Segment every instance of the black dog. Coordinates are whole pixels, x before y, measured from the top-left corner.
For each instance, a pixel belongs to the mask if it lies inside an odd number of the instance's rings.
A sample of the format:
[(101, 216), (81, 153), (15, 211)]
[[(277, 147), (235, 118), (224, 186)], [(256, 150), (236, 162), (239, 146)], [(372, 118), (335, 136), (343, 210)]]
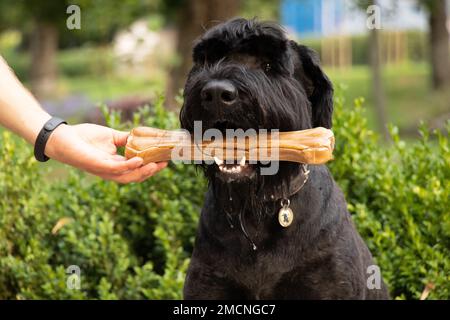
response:
[[(289, 162), (280, 162), (278, 174), (270, 176), (260, 174), (261, 164), (246, 164), (239, 171), (221, 170), (217, 164), (202, 165), (209, 180), (209, 187), (201, 215), (195, 246), (184, 289), (184, 298), (189, 299), (385, 299), (389, 297), (382, 279), (377, 287), (368, 289), (368, 267), (374, 264), (370, 252), (357, 232), (348, 213), (343, 195), (325, 166), (309, 166), (309, 174), (304, 166)], [(193, 51), (194, 65), (188, 77), (184, 93), (184, 104), (180, 116), (181, 126), (192, 132), (194, 121), (201, 120), (204, 129), (278, 129), (283, 132), (321, 126), (331, 128), (333, 104), (332, 100), (333, 90), (330, 81), (320, 68), (318, 59), (313, 51), (288, 39), (280, 25), (254, 20), (234, 19), (208, 30), (197, 42)], [(282, 200), (286, 207), (289, 200), (294, 216), (293, 224), (285, 228), (280, 225), (278, 215)]]

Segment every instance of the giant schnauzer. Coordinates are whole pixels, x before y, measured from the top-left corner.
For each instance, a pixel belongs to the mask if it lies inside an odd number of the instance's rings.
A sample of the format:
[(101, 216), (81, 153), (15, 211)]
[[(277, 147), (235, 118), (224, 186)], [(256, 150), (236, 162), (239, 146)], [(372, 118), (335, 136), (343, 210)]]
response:
[[(291, 162), (280, 162), (278, 173), (274, 175), (260, 175), (261, 163), (251, 164), (247, 162), (238, 170), (232, 170), (234, 165), (201, 164), (209, 181), (209, 185), (201, 215), (193, 253), (184, 288), (184, 298), (189, 299), (388, 299), (388, 292), (374, 263), (370, 252), (353, 225), (344, 197), (325, 165), (307, 166)], [(195, 121), (202, 121), (203, 130), (214, 128), (224, 131), (228, 129), (277, 129), (282, 132), (319, 127), (332, 128), (333, 94), (332, 84), (320, 67), (316, 53), (308, 48), (288, 39), (282, 27), (275, 23), (237, 18), (213, 27), (197, 40), (193, 50), (193, 67), (188, 76), (184, 92), (184, 104), (180, 115), (181, 127), (193, 132)], [(293, 220), (291, 226), (283, 227), (278, 214), (282, 207), (292, 210)]]

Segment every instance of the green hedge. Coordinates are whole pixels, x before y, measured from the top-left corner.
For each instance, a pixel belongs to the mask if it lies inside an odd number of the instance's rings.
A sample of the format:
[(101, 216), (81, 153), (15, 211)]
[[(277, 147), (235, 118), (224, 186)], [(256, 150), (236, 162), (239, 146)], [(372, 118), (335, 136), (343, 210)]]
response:
[[(192, 165), (172, 165), (144, 183), (125, 185), (102, 181), (71, 169), (68, 179), (53, 179), (50, 184), (42, 166), (33, 159), (31, 148), (5, 131), (0, 136), (0, 279), (0, 299), (35, 299), (39, 298), (60, 299), (162, 299), (180, 298), (185, 274), (193, 244), (196, 226), (206, 184), (201, 174)], [(394, 132), (394, 146), (381, 147), (372, 132), (367, 129), (359, 101), (353, 106), (345, 108), (343, 98), (337, 97), (337, 110), (335, 120), (336, 147), (335, 160), (330, 166), (338, 182), (345, 192), (357, 226), (375, 256), (388, 283), (393, 297), (418, 299), (426, 283), (433, 283), (435, 287), (428, 298), (450, 299), (450, 266), (449, 257), (450, 237), (449, 198), (450, 164), (448, 139), (441, 135), (431, 141), (424, 129), (423, 139), (412, 145), (404, 145)], [(139, 123), (162, 128), (175, 128), (178, 123), (175, 115), (165, 112), (160, 101), (153, 110), (144, 107), (127, 128)], [(81, 269), (81, 290), (69, 290), (66, 286), (66, 267), (77, 264)], [(118, 114), (110, 114), (107, 121), (111, 126), (123, 128)], [(52, 228), (65, 216), (69, 222), (53, 235)]]
[(359, 231), (375, 257), (388, 284), (392, 297), (408, 299), (418, 299), (427, 283), (435, 288), (430, 294), (431, 299), (450, 299), (450, 152), (448, 138), (450, 130), (450, 121), (445, 135), (437, 131), (430, 136), (426, 127), (422, 126), (420, 130), (422, 138), (414, 143), (407, 144), (399, 139), (397, 128), (391, 126), (392, 146), (382, 147), (372, 131), (368, 130), (366, 121), (362, 116), (362, 100), (355, 100), (354, 109), (342, 112), (343, 98), (337, 97), (336, 102), (338, 112), (334, 122), (336, 139), (335, 161), (330, 164), (334, 177), (346, 195), (349, 211), (354, 215), (354, 219)]
[[(3, 147), (0, 153), (0, 197), (0, 299), (72, 298), (129, 299), (167, 299), (180, 298), (185, 272), (192, 247), (197, 218), (203, 196), (204, 183), (192, 166), (174, 165), (144, 183), (125, 185), (90, 179), (85, 175), (72, 170), (67, 180), (50, 184), (46, 182), (45, 174), (39, 171), (40, 167), (33, 158), (29, 147), (13, 138), (8, 132), (4, 132), (0, 140)], [(142, 118), (144, 124), (157, 127), (174, 128), (177, 124), (176, 116), (165, 113), (160, 102), (155, 117), (149, 117), (149, 108), (144, 108), (135, 118), (136, 125)], [(70, 265), (78, 265), (81, 269), (81, 290), (67, 290), (65, 269)], [(51, 232), (53, 226), (63, 217), (70, 217), (73, 221), (66, 225), (54, 236)], [(111, 125), (118, 126), (119, 114), (113, 114), (107, 118)]]

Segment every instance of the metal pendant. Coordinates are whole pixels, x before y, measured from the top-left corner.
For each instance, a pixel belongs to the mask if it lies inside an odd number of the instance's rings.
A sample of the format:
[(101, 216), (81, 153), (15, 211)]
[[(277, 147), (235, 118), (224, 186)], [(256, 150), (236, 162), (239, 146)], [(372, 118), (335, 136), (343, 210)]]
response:
[(294, 216), (293, 211), (289, 207), (290, 203), (290, 199), (283, 199), (282, 198), (281, 203), (282, 208), (279, 210), (278, 219), (279, 222), (282, 227), (287, 227), (291, 225), (293, 221)]

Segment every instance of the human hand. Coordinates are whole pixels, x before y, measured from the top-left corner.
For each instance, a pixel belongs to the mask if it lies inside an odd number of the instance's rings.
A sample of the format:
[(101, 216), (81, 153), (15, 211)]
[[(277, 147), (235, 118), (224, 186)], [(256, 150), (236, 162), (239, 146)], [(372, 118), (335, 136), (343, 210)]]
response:
[(45, 154), (51, 158), (78, 168), (107, 180), (112, 180), (121, 183), (140, 182), (145, 180), (167, 166), (167, 162), (155, 163), (150, 163), (142, 166), (143, 162), (142, 158), (136, 157), (129, 159), (117, 154), (117, 147), (125, 145), (128, 137), (129, 133), (115, 130), (107, 127), (93, 124), (80, 124), (78, 125), (61, 125), (56, 128), (51, 135), (47, 143), (45, 150)]

